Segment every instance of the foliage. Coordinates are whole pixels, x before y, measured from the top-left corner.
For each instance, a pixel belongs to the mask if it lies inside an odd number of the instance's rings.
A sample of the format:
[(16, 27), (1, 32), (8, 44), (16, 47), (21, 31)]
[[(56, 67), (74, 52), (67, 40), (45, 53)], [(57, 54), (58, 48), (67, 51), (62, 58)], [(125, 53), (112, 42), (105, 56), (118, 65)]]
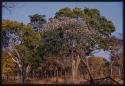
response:
[[(8, 20), (3, 20), (2, 23), (2, 44), (8, 46), (2, 46), (4, 47), (6, 52), (10, 52), (6, 48), (10, 48), (12, 56), (10, 56), (4, 52), (2, 57), (3, 57), (2, 61), (3, 63), (2, 68), (3, 66), (3, 72), (5, 75), (9, 75), (13, 74), (14, 71), (17, 71), (17, 66), (18, 65), (13, 62), (12, 57), (16, 57), (20, 57), (20, 59), (23, 64), (24, 71), (25, 71), (27, 66), (31, 66), (32, 64), (31, 71), (32, 72), (39, 72), (48, 70), (50, 73), (49, 69), (51, 67), (55, 67), (52, 69), (58, 72), (61, 69), (57, 69), (61, 66), (65, 73), (65, 69), (68, 65), (68, 71), (71, 70), (72, 64), (72, 58), (75, 62), (78, 57), (79, 57), (81, 61), (85, 60), (85, 57), (90, 55), (91, 51), (97, 50), (98, 49), (111, 50), (111, 58), (116, 58), (111, 60), (114, 61), (115, 66), (121, 66), (122, 64), (122, 57), (120, 49), (122, 48), (123, 44), (121, 43), (122, 41), (115, 38), (111, 36), (111, 33), (115, 31), (115, 28), (112, 21), (108, 20), (106, 17), (102, 16), (99, 10), (97, 9), (91, 9), (87, 8), (83, 9), (77, 7), (72, 9), (71, 9), (67, 7), (57, 11), (54, 18), (52, 18), (47, 22), (45, 19), (45, 15), (36, 14), (29, 16), (31, 20), (29, 24), (24, 24), (16, 21)], [(88, 58), (88, 63), (90, 67), (90, 71), (94, 74), (104, 74), (104, 75), (108, 74), (109, 66), (112, 62), (108, 63), (104, 58), (100, 57), (90, 57), (92, 58)], [(16, 51), (20, 54), (19, 55), (15, 52), (11, 45), (14, 41), (14, 48), (18, 50)], [(85, 72), (88, 68), (84, 68)], [(52, 64), (56, 63), (56, 65)]]
[(2, 27), (3, 29), (1, 30), (6, 31), (12, 29), (14, 30), (22, 28), (22, 23), (16, 22), (18, 21), (14, 21), (6, 20), (4, 19), (2, 22)]
[(29, 16), (30, 18), (30, 23), (28, 24), (32, 25), (34, 30), (38, 32), (41, 32), (43, 24), (46, 23), (45, 15), (34, 14), (34, 15)]
[(29, 16), (31, 20), (31, 22), (37, 21), (41, 21), (41, 24), (43, 22), (44, 23), (47, 21), (44, 19), (45, 15), (34, 14), (34, 15)]
[(88, 22), (93, 26), (96, 28), (97, 28), (102, 32), (103, 32), (107, 35), (111, 35), (111, 33), (115, 31), (115, 27), (112, 22), (108, 20), (103, 16), (101, 16), (100, 11), (97, 9), (92, 9), (86, 8), (82, 10), (83, 9), (77, 8), (72, 9), (68, 8), (64, 8), (62, 9), (57, 12), (56, 13), (55, 18), (62, 17), (63, 16), (64, 17), (79, 18), (79, 17), (82, 18)]
[(14, 62), (13, 61), (11, 57), (12, 56), (10, 56), (5, 52), (3, 52), (2, 55), (2, 67), (3, 69), (2, 70), (3, 76), (13, 75), (14, 73), (18, 71), (18, 68), (16, 63)]

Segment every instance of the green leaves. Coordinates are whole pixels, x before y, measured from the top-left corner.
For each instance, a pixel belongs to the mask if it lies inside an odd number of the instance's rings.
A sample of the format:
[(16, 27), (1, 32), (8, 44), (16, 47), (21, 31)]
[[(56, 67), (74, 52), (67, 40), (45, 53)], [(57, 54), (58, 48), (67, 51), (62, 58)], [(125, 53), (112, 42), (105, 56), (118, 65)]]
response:
[(2, 52), (2, 69), (3, 67), (2, 71), (4, 75), (10, 75), (14, 74), (14, 72), (18, 70), (18, 68), (15, 62), (14, 63), (11, 57), (12, 56), (9, 56), (6, 52)]
[(38, 21), (42, 22), (40, 23), (45, 23), (46, 22), (45, 18), (46, 16), (45, 15), (35, 14), (30, 16), (29, 15), (31, 22)]
[[(16, 45), (16, 49), (17, 49), (19, 53), (21, 58), (19, 59), (24, 59), (24, 63), (31, 63), (33, 62), (35, 57), (34, 58), (35, 50), (40, 44), (41, 38), (41, 37), (40, 33), (35, 31), (34, 30), (32, 26), (30, 25), (26, 25), (22, 24), (19, 22), (8, 20), (4, 20), (2, 24), (3, 30), (5, 30), (4, 32), (6, 33), (10, 31), (12, 31), (14, 32), (9, 34), (16, 34), (21, 40), (21, 44)], [(13, 56), (14, 56), (18, 57), (17, 56), (13, 51)], [(5, 36), (7, 35), (3, 35), (3, 39)], [(10, 39), (6, 39), (4, 40), (8, 40)], [(9, 41), (7, 41), (8, 43), (9, 45)], [(19, 39), (14, 39), (17, 40)]]
[(13, 30), (20, 29), (22, 27), (22, 23), (20, 23), (16, 21), (4, 20), (2, 22), (2, 30), (4, 31), (9, 30)]
[(78, 18), (78, 17), (82, 18), (91, 24), (91, 26), (94, 26), (95, 28), (99, 28), (99, 30), (100, 30), (107, 34), (107, 35), (111, 35), (111, 33), (115, 31), (115, 28), (112, 22), (106, 19), (106, 17), (102, 16), (101, 15), (99, 10), (97, 9), (92, 9), (86, 8), (82, 10), (81, 8), (77, 8), (77, 7), (73, 9), (67, 8), (67, 7), (60, 10), (56, 13), (55, 18), (64, 17)]
[(57, 30), (51, 31), (48, 32), (45, 32), (42, 37), (44, 37), (41, 39), (43, 39), (42, 43), (43, 43), (41, 47), (42, 51), (43, 52), (39, 52), (44, 54), (42, 55), (45, 55), (47, 57), (52, 57), (59, 54), (60, 50), (62, 49), (62, 45), (64, 41), (63, 42), (62, 37), (61, 39), (59, 34), (63, 32), (63, 30), (61, 29)]
[(28, 46), (33, 46), (31, 47), (37, 48), (39, 46), (41, 38), (40, 33), (36, 32), (28, 32), (22, 36), (24, 37), (23, 41), (24, 39), (24, 44)]
[(55, 18), (62, 17), (73, 17), (72, 10), (70, 8), (66, 7), (62, 9), (60, 9), (57, 13), (56, 11)]
[(77, 8), (77, 7), (73, 9), (73, 14), (75, 18), (81, 17), (83, 14), (83, 10), (82, 12), (81, 8)]
[(30, 32), (32, 30), (33, 30), (31, 25), (26, 25), (22, 27), (20, 31), (23, 33)]

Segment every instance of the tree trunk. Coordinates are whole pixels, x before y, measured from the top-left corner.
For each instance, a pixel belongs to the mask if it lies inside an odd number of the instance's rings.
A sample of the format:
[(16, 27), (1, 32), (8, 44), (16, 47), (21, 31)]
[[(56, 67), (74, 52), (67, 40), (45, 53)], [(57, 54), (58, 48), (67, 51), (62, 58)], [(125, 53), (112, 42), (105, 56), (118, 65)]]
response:
[(111, 63), (110, 68), (110, 76), (112, 76), (112, 69), (113, 71), (112, 67), (113, 63)]
[(7, 82), (8, 80), (8, 74), (7, 76)]
[(21, 84), (23, 84), (23, 70), (21, 66), (20, 70), (20, 74)]
[(75, 66), (75, 77), (79, 76), (78, 75), (78, 68), (80, 63), (80, 59), (78, 55)]
[(58, 76), (58, 69), (57, 71), (57, 78)]
[(60, 77), (62, 77), (62, 68), (60, 71)]
[(52, 70), (50, 70), (50, 79), (52, 76)]
[(28, 65), (26, 68), (26, 79), (28, 79), (29, 74), (31, 67), (31, 65)]
[(54, 69), (54, 78), (56, 75), (56, 71)]
[(87, 62), (87, 63), (81, 58), (83, 63), (84, 63), (87, 69), (88, 75), (89, 73), (90, 82), (91, 84), (95, 84), (92, 74), (90, 70), (90, 68), (88, 64), (88, 59), (85, 58)]
[(119, 77), (121, 74), (121, 69), (119, 65)]
[(78, 75), (78, 67), (80, 63), (80, 60), (79, 55), (76, 59), (76, 62), (74, 59), (72, 62), (72, 75), (73, 83), (76, 83), (76, 78)]
[(20, 68), (20, 72), (21, 72), (20, 76), (21, 80), (21, 84), (25, 84), (25, 73), (24, 68), (21, 64)]
[(74, 83), (74, 77), (75, 79), (74, 71), (75, 61), (73, 57), (73, 50), (72, 48), (71, 54), (71, 58), (72, 64), (71, 62), (72, 67), (71, 71), (72, 77), (72, 83)]
[(34, 73), (32, 75), (34, 80), (35, 76), (34, 69), (32, 73)]
[(72, 63), (72, 83), (76, 82), (75, 81), (75, 60), (73, 60)]

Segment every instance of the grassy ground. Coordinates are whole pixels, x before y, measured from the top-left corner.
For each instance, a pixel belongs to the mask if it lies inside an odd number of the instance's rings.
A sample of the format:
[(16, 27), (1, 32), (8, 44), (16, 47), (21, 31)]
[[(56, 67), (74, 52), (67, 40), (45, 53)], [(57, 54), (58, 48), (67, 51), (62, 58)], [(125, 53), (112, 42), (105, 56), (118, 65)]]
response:
[[(30, 84), (60, 84), (71, 83), (71, 78), (67, 79), (67, 80), (63, 78), (59, 78), (55, 77), (54, 78), (42, 79), (40, 80), (36, 79), (32, 80), (32, 79), (27, 80), (27, 83)], [(2, 81), (2, 84), (20, 84), (19, 81), (20, 80), (12, 80), (8, 81)], [(83, 83), (87, 81), (85, 80), (84, 80), (81, 78), (82, 79), (78, 78), (80, 79), (76, 79), (76, 84), (85, 84)], [(117, 81), (121, 84), (123, 84), (123, 80), (116, 78), (118, 79), (114, 79)]]

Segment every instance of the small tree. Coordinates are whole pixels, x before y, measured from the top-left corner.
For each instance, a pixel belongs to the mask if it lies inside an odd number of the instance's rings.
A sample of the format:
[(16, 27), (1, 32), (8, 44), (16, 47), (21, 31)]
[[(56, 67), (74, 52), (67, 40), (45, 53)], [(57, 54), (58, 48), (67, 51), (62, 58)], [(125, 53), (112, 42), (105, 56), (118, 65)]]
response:
[[(115, 61), (119, 59), (117, 58), (123, 58), (122, 53), (123, 53), (122, 48), (123, 50), (122, 46), (123, 48), (123, 44), (122, 40), (119, 39), (113, 36), (111, 39), (113, 42), (113, 43), (110, 49), (110, 55), (111, 53), (110, 57), (111, 56), (110, 69), (110, 76), (114, 75), (112, 74), (113, 70), (113, 66)], [(120, 55), (121, 53), (121, 57)]]
[(45, 15), (34, 14), (34, 15), (29, 16), (30, 18), (30, 23), (33, 27), (34, 30), (40, 32), (42, 31), (42, 24), (46, 23), (45, 16)]

